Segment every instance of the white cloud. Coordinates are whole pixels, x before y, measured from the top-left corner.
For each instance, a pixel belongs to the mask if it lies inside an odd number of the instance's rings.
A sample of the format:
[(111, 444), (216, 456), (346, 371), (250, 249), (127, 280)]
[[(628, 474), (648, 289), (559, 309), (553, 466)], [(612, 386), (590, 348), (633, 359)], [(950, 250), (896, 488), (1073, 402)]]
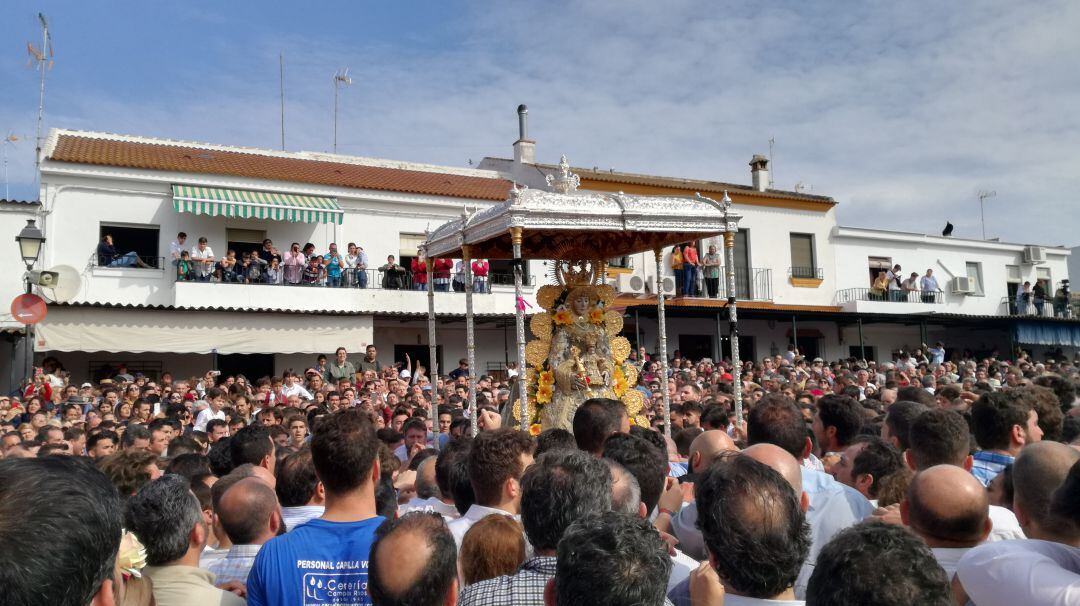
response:
[[(1075, 193), (1080, 188), (1079, 87), (1074, 57), (1080, 56), (1080, 3), (1045, 3), (1037, 10), (1016, 2), (950, 3), (779, 3), (612, 2), (470, 4), (462, 18), (444, 25), (459, 42), (435, 52), (412, 52), (407, 44), (417, 32), (402, 32), (400, 46), (334, 33), (319, 38), (259, 31), (257, 44), (234, 47), (211, 73), (172, 66), (173, 87), (129, 100), (104, 89), (72, 91), (49, 111), (52, 125), (271, 147), (278, 146), (277, 50), (285, 48), (289, 149), (328, 149), (331, 138), (331, 73), (350, 65), (355, 84), (342, 92), (339, 141), (342, 152), (460, 165), (487, 155), (507, 156), (516, 133), (516, 104), (527, 102), (540, 160), (553, 161), (564, 152), (578, 165), (747, 183), (749, 156), (766, 150), (769, 136), (776, 136), (775, 185), (790, 190), (798, 180), (839, 201), (842, 223), (935, 233), (950, 219), (960, 235), (979, 235), (977, 188), (997, 189), (999, 195), (988, 202), (988, 232), (1008, 240), (1076, 244)], [(0, 120), (26, 122), (27, 112), (0, 108)]]

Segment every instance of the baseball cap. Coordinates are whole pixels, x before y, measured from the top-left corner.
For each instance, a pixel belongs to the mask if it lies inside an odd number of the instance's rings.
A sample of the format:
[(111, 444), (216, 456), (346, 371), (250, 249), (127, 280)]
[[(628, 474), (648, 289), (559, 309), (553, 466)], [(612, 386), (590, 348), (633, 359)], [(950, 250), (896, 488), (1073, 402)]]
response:
[(92, 384), (88, 382), (85, 382), (81, 384), (81, 388), (92, 388), (93, 386)]

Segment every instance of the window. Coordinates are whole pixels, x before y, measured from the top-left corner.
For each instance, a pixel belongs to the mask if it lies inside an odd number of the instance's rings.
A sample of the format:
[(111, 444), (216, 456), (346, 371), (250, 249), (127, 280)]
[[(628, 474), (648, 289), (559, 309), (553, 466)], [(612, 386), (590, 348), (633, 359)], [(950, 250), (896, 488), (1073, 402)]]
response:
[(1011, 283), (1014, 282), (1022, 282), (1022, 277), (1021, 270), (1020, 266), (1014, 265), (1006, 265), (1007, 281)]
[(971, 284), (971, 292), (980, 295), (984, 295), (981, 267), (981, 263), (975, 262), (966, 262), (966, 272)]
[(794, 278), (817, 278), (817, 275), (813, 235), (807, 234), (791, 233), (790, 238), (791, 260), (791, 276)]
[[(150, 267), (160, 269), (163, 263), (159, 249), (160, 230), (158, 226), (125, 224), (119, 223), (101, 223), (99, 231), (99, 243), (106, 235), (110, 235), (118, 257), (112, 264), (116, 267), (128, 267), (139, 266), (135, 258)], [(103, 265), (103, 259), (95, 258), (96, 264)], [(134, 253), (133, 257), (128, 254)]]
[(891, 258), (879, 257), (868, 257), (869, 280), (871, 287), (880, 272), (888, 272), (892, 266)]
[(226, 228), (226, 234), (227, 248), (235, 251), (237, 258), (241, 258), (245, 252), (256, 252), (262, 248), (262, 243), (266, 236), (266, 231), (260, 230)]
[(1042, 286), (1046, 297), (1053, 294), (1052, 285), (1052, 278), (1050, 268), (1046, 267), (1037, 267), (1036, 272), (1036, 283)]

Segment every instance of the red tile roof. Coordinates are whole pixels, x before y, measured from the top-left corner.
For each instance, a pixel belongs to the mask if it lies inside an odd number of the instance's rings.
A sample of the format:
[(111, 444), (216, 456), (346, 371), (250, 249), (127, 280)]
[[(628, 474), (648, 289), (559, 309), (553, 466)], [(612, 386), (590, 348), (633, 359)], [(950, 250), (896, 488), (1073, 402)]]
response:
[(127, 141), (103, 138), (79, 136), (61, 133), (50, 157), (53, 161), (154, 170), (255, 178), (322, 185), (496, 201), (506, 200), (512, 184), (507, 180), (309, 159), (274, 156), (242, 151), (226, 151), (171, 144)]

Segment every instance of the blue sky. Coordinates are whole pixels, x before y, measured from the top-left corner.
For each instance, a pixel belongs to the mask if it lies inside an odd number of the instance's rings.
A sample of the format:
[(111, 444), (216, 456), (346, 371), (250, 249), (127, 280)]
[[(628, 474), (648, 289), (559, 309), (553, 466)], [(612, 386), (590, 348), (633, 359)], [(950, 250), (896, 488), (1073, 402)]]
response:
[(987, 232), (1005, 240), (1077, 245), (1076, 197), (1080, 187), (1080, 36), (1080, 2), (1041, 2), (1038, 10), (1017, 2), (775, 2), (769, 3), (614, 0), (589, 2), (77, 2), (8, 0), (0, 10), (0, 130), (26, 137), (9, 151), (12, 197), (32, 197), (36, 73), (27, 67), (26, 42), (38, 39), (36, 12), (44, 11), (52, 23), (57, 62), (48, 75), (46, 125), (271, 148), (279, 147), (278, 52), (286, 53), (286, 143), (289, 150), (328, 150), (331, 144), (332, 73), (347, 65), (355, 81), (341, 96), (339, 152), (460, 166), (487, 156), (509, 156), (516, 133), (515, 107), (527, 102), (539, 160), (553, 162), (563, 153), (580, 166), (749, 183), (748, 160), (775, 139), (775, 187), (791, 190), (797, 182), (838, 200), (843, 224), (936, 233), (950, 219), (958, 236), (979, 237), (978, 189), (996, 189), (998, 196), (987, 201)]

